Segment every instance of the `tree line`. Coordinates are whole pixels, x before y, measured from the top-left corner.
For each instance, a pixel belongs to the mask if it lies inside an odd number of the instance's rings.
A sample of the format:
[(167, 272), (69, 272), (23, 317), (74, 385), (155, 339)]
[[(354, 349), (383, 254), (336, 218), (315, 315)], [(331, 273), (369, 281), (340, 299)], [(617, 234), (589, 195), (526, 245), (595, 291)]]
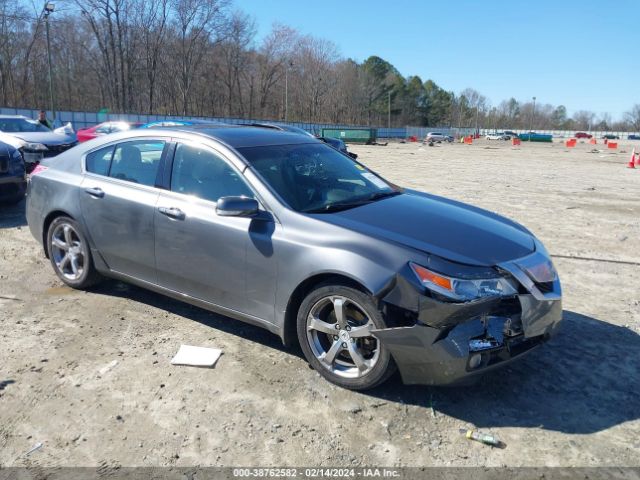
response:
[[(68, 0), (49, 16), (55, 102), (57, 110), (104, 111), (170, 115), (215, 116), (379, 126), (457, 126), (487, 128), (546, 129), (640, 130), (640, 105), (635, 105), (622, 120), (612, 121), (611, 115), (579, 110), (570, 118), (565, 107), (516, 101), (513, 97), (493, 107), (485, 96), (470, 87), (457, 94), (416, 75), (405, 77), (389, 62), (374, 55), (362, 62), (342, 57), (337, 46), (331, 41), (304, 34), (282, 24), (274, 24), (268, 34), (258, 40), (255, 20), (249, 15), (234, 8), (230, 0)], [(0, 101), (3, 107), (49, 107), (47, 49), (42, 4), (33, 0), (0, 0)]]

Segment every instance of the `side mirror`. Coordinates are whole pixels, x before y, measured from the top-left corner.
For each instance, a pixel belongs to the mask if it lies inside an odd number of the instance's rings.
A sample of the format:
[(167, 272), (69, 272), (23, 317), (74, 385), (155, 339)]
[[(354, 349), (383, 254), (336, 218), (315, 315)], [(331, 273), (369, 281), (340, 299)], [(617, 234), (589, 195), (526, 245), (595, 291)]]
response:
[(254, 198), (233, 196), (228, 196), (226, 197), (222, 197), (218, 199), (216, 207), (216, 213), (221, 216), (244, 217), (251, 217), (257, 214), (259, 209), (259, 204)]

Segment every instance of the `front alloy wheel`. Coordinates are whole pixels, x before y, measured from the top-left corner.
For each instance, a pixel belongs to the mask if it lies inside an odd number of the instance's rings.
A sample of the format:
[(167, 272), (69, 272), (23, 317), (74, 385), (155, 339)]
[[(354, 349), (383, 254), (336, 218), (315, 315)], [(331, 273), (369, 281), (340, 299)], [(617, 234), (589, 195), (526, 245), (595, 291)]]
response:
[(384, 381), (394, 370), (390, 356), (378, 339), (370, 331), (386, 327), (383, 318), (370, 297), (362, 292), (349, 287), (336, 285), (322, 287), (310, 293), (301, 306), (298, 318), (298, 336), (303, 350), (308, 361), (320, 374), (330, 381), (346, 388), (361, 390), (371, 388)]

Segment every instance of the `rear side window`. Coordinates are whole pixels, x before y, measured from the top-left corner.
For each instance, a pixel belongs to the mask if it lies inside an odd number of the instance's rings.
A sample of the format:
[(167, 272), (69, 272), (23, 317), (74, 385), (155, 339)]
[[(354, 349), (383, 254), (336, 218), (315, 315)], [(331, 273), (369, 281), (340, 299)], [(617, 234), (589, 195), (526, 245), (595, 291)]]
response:
[(156, 179), (162, 155), (166, 142), (155, 140), (139, 140), (118, 144), (115, 149), (109, 174), (109, 176), (115, 178), (143, 185), (151, 186), (155, 186)]
[(178, 144), (176, 148), (171, 179), (171, 191), (193, 196), (215, 202), (221, 197), (230, 196), (241, 196), (254, 197), (253, 193), (239, 173), (213, 152), (207, 149), (183, 144)]
[(100, 175), (108, 175), (113, 153), (114, 146), (109, 146), (90, 153), (86, 156), (86, 171)]

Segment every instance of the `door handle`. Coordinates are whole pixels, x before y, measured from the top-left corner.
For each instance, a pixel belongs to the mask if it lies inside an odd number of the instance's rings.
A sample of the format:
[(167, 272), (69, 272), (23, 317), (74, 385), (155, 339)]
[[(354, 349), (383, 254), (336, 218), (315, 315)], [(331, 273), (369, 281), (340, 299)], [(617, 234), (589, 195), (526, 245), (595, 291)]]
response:
[(95, 187), (97, 188), (89, 188), (85, 189), (85, 192), (93, 197), (98, 198), (103, 198), (105, 194), (103, 190), (101, 188)]
[(158, 211), (162, 214), (168, 217), (180, 220), (183, 220), (185, 217), (185, 213), (181, 210), (179, 208), (171, 207), (172, 208), (164, 207), (158, 207)]

